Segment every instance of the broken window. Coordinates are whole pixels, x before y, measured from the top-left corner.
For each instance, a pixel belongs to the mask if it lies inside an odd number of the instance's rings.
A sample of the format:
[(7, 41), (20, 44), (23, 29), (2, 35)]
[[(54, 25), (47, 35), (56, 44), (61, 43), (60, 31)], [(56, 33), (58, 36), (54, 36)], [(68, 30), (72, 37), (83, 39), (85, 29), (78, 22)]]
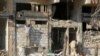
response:
[(43, 24), (47, 24), (47, 21), (35, 21), (35, 24), (41, 24), (42, 25)]
[(67, 20), (67, 3), (64, 2), (62, 3), (53, 4), (53, 6), (57, 7), (56, 8), (55, 12), (53, 16), (53, 19), (66, 20)]
[(63, 44), (64, 40), (63, 41), (64, 37), (64, 34), (66, 30), (66, 28), (52, 28), (51, 36), (52, 42), (52, 48), (51, 46), (52, 52), (57, 53), (61, 52), (63, 48)]
[(95, 10), (96, 6), (82, 6), (82, 13), (93, 13)]
[[(70, 18), (71, 17), (71, 14), (73, 9), (73, 3), (70, 1), (69, 2), (60, 2), (60, 3), (57, 3), (52, 5), (52, 10), (54, 10), (55, 9), (55, 11), (53, 12), (53, 19), (58, 19), (58, 20), (67, 20), (67, 19), (72, 19)], [(56, 7), (54, 8), (54, 7)], [(55, 8), (56, 8), (56, 9)]]
[(16, 11), (27, 10), (31, 10), (31, 4), (27, 3), (16, 3)]
[(86, 6), (85, 5), (83, 6), (82, 7), (82, 15), (83, 19), (81, 20), (85, 21), (89, 21), (91, 20), (87, 18), (91, 18), (91, 15), (94, 13), (96, 6), (88, 6), (90, 5)]

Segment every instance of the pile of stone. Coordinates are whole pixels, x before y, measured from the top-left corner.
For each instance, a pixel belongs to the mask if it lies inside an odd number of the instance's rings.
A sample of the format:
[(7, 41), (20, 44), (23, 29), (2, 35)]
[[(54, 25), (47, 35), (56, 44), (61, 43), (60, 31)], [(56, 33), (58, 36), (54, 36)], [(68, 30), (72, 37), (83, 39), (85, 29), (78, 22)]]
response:
[(83, 36), (84, 46), (87, 47), (94, 47), (98, 44), (100, 44), (100, 32), (98, 31), (86, 31)]
[(7, 52), (4, 50), (0, 50), (0, 56), (7, 56)]

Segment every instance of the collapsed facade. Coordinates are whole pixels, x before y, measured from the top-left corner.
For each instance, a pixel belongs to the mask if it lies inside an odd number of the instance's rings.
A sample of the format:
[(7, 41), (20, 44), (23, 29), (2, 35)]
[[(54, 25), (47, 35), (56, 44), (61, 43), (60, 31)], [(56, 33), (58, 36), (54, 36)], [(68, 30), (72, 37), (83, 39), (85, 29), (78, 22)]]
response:
[[(34, 53), (34, 54), (38, 54), (42, 53), (46, 56), (51, 52), (57, 54), (61, 52), (63, 53), (63, 56), (67, 54), (68, 55), (70, 54), (69, 43), (73, 40), (77, 40), (77, 44), (79, 44), (79, 51), (84, 53), (85, 55), (90, 56), (88, 55), (92, 56), (95, 55), (96, 46), (99, 45), (99, 30), (97, 30), (90, 24), (92, 16), (91, 18), (91, 16), (94, 12), (96, 8), (97, 4), (99, 0), (49, 0), (51, 1), (43, 0), (45, 1), (37, 0), (10, 0), (4, 1), (2, 0), (2, 3), (6, 5), (2, 6), (0, 6), (0, 24), (1, 22), (0, 31), (1, 35), (0, 44), (0, 50), (6, 50), (8, 55), (9, 56), (23, 56), (27, 55), (27, 56)], [(98, 47), (98, 55), (100, 55), (99, 52), (100, 52)]]

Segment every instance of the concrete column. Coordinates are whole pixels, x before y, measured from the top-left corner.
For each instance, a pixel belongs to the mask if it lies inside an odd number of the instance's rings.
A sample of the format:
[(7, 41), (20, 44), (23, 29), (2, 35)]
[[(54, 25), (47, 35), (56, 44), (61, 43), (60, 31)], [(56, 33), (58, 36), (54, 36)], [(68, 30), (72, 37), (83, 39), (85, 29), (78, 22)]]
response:
[(41, 12), (44, 12), (44, 5), (41, 5)]
[(6, 22), (6, 36), (5, 40), (6, 40), (5, 44), (6, 48), (6, 51), (8, 51), (8, 19)]
[[(52, 40), (51, 39), (52, 36), (50, 35), (52, 34), (51, 31), (52, 27), (51, 22), (52, 24), (51, 19), (52, 19), (50, 15), (48, 18), (49, 22), (48, 20), (48, 47), (51, 51)], [(48, 11), (49, 9), (51, 14), (51, 6), (49, 6)]]
[(14, 1), (12, 0), (7, 0), (7, 12), (8, 10), (9, 14), (12, 14), (14, 10), (14, 6), (12, 5), (14, 5)]
[(32, 8), (32, 11), (36, 11), (33, 9), (35, 9), (35, 5), (33, 4), (31, 4)]
[(35, 8), (38, 13), (39, 7), (38, 9), (38, 5), (36, 5)]
[(51, 48), (52, 43), (51, 36), (52, 38), (51, 33), (52, 35), (51, 31), (52, 27), (51, 26), (51, 21), (49, 21), (48, 24), (48, 47), (50, 51), (52, 47)]
[(68, 56), (69, 56), (69, 28), (67, 28), (64, 34), (64, 38), (63, 51), (63, 56), (67, 55)]
[(69, 55), (69, 29), (68, 27), (66, 32), (67, 36), (67, 48), (66, 51), (67, 49), (66, 55), (70, 56)]
[(77, 29), (78, 29), (77, 31), (76, 40), (77, 38), (77, 43), (82, 43), (82, 28), (81, 23), (77, 24), (79, 25)]

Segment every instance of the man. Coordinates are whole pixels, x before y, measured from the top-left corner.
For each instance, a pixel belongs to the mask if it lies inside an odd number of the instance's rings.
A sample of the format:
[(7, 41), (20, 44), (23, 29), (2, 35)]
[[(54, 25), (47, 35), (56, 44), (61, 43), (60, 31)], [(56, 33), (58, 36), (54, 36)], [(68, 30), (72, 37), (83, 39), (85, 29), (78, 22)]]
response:
[(70, 56), (77, 56), (76, 49), (76, 41), (74, 40), (73, 39), (70, 43), (70, 49), (71, 53), (70, 51)]
[(27, 43), (27, 47), (31, 46), (30, 45), (30, 32), (31, 24), (29, 24), (25, 26), (26, 31)]

